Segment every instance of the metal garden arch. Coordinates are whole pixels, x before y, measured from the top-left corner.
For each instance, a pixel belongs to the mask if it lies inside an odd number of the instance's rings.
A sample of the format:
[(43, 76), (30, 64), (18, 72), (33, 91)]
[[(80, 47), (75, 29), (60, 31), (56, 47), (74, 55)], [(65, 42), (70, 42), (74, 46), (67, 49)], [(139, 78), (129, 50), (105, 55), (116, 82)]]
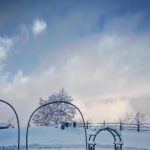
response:
[(17, 121), (18, 135), (18, 142), (17, 140), (18, 144), (17, 149), (19, 150), (20, 146), (20, 129), (19, 118), (15, 109), (11, 104), (4, 100), (0, 100), (0, 102), (5, 104), (9, 106), (13, 111), (15, 115)]
[(87, 147), (87, 134), (85, 122), (83, 115), (79, 108), (73, 104), (68, 102), (62, 101), (57, 101), (53, 102), (50, 102), (40, 106), (32, 112), (32, 113), (28, 121), (26, 133), (26, 150), (28, 150), (28, 136), (30, 124), (30, 122), (33, 116), (39, 109), (48, 105), (55, 104), (59, 103), (66, 104), (70, 105), (76, 108), (80, 114), (83, 122), (83, 124), (85, 136), (86, 150), (88, 150)]
[(95, 140), (98, 134), (103, 131), (108, 131), (112, 136), (114, 140), (113, 145), (114, 143), (114, 150), (122, 150), (123, 140), (122, 142), (121, 134), (117, 130), (110, 127), (104, 127), (106, 126), (102, 127), (94, 132), (92, 133), (90, 133), (89, 137), (88, 150), (95, 150), (95, 146), (96, 144)]

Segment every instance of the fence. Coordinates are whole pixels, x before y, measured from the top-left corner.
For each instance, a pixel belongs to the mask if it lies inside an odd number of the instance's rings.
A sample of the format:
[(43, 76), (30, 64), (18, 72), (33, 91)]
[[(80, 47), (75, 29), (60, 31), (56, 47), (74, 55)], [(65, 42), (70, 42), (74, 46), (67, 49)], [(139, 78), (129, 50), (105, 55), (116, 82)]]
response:
[[(114, 128), (115, 128), (121, 131), (124, 130), (134, 130), (138, 132), (143, 131), (150, 131), (150, 123), (126, 123), (118, 122), (120, 123), (106, 122), (105, 121), (102, 123), (91, 123), (87, 121), (86, 123), (86, 127), (87, 129), (90, 128), (96, 127), (94, 128), (104, 125)], [(82, 124), (78, 123), (78, 126), (82, 126)]]

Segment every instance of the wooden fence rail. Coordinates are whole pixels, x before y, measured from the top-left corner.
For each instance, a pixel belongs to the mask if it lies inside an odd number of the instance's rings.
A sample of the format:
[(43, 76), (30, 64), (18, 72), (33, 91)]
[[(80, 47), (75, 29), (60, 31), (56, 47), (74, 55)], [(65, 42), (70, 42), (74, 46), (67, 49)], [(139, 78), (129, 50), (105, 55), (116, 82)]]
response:
[[(87, 121), (86, 124), (86, 128), (89, 129), (87, 128), (91, 128), (95, 127), (96, 128), (101, 126), (104, 125), (118, 129), (121, 131), (124, 130), (136, 130), (137, 132), (144, 131), (150, 131), (150, 123), (126, 123), (118, 122), (120, 123), (106, 122), (105, 121), (102, 123), (91, 123)], [(77, 122), (78, 126), (82, 126), (82, 124), (78, 123)]]

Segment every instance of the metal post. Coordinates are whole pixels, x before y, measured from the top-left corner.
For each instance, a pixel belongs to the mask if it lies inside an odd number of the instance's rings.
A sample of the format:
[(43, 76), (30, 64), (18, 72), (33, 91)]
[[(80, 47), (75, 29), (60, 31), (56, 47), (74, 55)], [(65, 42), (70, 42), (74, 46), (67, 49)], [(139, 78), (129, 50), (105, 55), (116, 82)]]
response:
[(120, 144), (120, 150), (122, 150), (122, 144)]

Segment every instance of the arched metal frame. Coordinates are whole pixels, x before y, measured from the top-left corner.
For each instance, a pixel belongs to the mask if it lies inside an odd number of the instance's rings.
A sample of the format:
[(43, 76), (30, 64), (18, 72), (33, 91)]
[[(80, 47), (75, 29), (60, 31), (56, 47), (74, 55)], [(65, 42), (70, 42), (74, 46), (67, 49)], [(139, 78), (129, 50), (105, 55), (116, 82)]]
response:
[[(94, 144), (95, 142), (95, 140), (98, 134), (102, 131), (107, 131), (113, 136), (114, 142), (114, 146), (115, 150), (116, 150), (118, 145), (116, 143), (116, 139), (117, 141), (115, 134), (116, 134), (119, 139), (119, 143), (118, 143), (120, 147), (121, 150), (122, 150), (122, 144), (123, 146), (122, 141), (120, 134), (114, 129), (109, 127), (103, 127), (105, 128), (101, 128), (95, 133), (97, 134), (91, 135), (89, 137), (89, 141), (93, 140), (92, 141)], [(95, 149), (95, 145), (97, 144), (92, 145), (94, 146), (93, 150)], [(94, 137), (93, 138), (93, 139), (90, 138)]]
[(38, 107), (38, 108), (34, 110), (30, 116), (29, 120), (28, 121), (26, 133), (26, 150), (28, 150), (28, 136), (30, 124), (30, 122), (33, 116), (39, 109), (48, 105), (55, 104), (59, 103), (66, 104), (70, 105), (76, 108), (80, 114), (82, 118), (83, 124), (85, 135), (86, 150), (88, 150), (87, 147), (87, 134), (85, 122), (83, 115), (79, 108), (73, 104), (68, 102), (62, 101), (53, 101), (55, 102), (50, 102), (42, 105)]
[[(121, 142), (121, 138), (119, 133), (114, 129), (109, 127), (105, 127), (107, 128), (103, 128), (99, 130), (96, 134), (93, 139), (95, 141), (97, 135), (102, 131), (108, 130), (106, 131), (110, 132), (114, 139), (114, 143), (116, 140), (116, 138), (114, 134), (115, 132), (119, 138), (120, 143)], [(114, 133), (113, 134), (113, 132), (114, 132)]]
[(13, 111), (15, 114), (17, 122), (18, 134), (18, 150), (20, 149), (20, 129), (19, 118), (15, 109), (11, 104), (4, 100), (1, 100), (0, 98), (0, 102), (4, 103), (10, 107)]

